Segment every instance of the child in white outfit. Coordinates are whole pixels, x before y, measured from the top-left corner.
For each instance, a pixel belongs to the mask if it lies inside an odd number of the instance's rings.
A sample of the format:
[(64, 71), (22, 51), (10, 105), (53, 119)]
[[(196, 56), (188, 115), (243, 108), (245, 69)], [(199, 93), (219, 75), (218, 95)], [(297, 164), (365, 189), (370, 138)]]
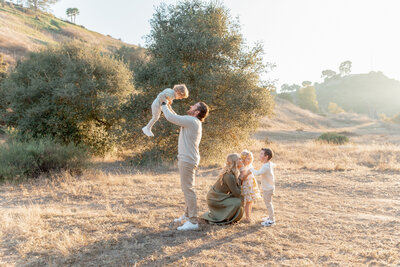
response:
[[(245, 203), (244, 207), (245, 215), (244, 221), (247, 222), (252, 222), (251, 214), (252, 208), (252, 206), (255, 200), (260, 199), (261, 199), (260, 190), (259, 190), (257, 182), (254, 175), (250, 174), (243, 182), (241, 188), (242, 194), (244, 198), (244, 203)], [(247, 171), (254, 167), (252, 165), (253, 159), (253, 155), (249, 150), (245, 150), (241, 152), (241, 158), (244, 164), (244, 167), (240, 170), (244, 170)]]
[(187, 98), (189, 94), (187, 87), (183, 84), (178, 84), (173, 87), (173, 89), (169, 88), (164, 89), (161, 93), (159, 93), (157, 97), (153, 102), (151, 106), (152, 112), (152, 118), (146, 126), (142, 128), (142, 130), (146, 135), (150, 137), (154, 136), (154, 135), (151, 130), (156, 121), (160, 118), (161, 112), (161, 105), (163, 102), (167, 103), (169, 109), (172, 111), (171, 106), (170, 106), (172, 103), (174, 99), (180, 99)]
[(256, 171), (253, 167), (249, 170), (255, 175), (261, 175), (261, 184), (263, 191), (263, 195), (264, 201), (268, 211), (268, 217), (262, 219), (265, 220), (261, 224), (264, 226), (270, 226), (275, 223), (274, 212), (274, 208), (272, 202), (272, 196), (274, 195), (275, 187), (275, 183), (274, 170), (275, 164), (270, 161), (273, 156), (273, 151), (268, 148), (263, 148), (260, 153), (260, 160), (263, 164), (260, 170)]

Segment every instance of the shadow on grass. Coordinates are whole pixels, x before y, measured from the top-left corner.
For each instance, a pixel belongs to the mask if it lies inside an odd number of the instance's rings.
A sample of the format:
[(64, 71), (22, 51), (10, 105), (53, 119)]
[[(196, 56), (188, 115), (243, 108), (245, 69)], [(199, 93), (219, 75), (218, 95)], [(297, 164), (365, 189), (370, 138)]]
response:
[[(62, 265), (87, 266), (158, 266), (173, 265), (183, 258), (189, 258), (208, 250), (216, 249), (237, 239), (253, 233), (259, 230), (261, 226), (254, 225), (240, 231), (213, 241), (213, 236), (208, 235), (209, 231), (218, 228), (222, 231), (231, 227), (230, 225), (224, 226), (219, 226), (201, 225), (200, 231), (193, 231), (181, 232), (174, 229), (170, 229), (154, 232), (150, 229), (141, 229), (142, 233), (135, 234), (117, 239), (101, 241), (79, 249), (66, 256), (58, 255), (29, 255), (26, 257), (31, 259), (28, 264), (34, 266), (49, 265), (64, 266)], [(201, 238), (204, 244), (168, 255), (165, 249), (180, 246), (185, 249), (184, 244), (193, 242)], [(173, 227), (170, 224), (169, 228)]]

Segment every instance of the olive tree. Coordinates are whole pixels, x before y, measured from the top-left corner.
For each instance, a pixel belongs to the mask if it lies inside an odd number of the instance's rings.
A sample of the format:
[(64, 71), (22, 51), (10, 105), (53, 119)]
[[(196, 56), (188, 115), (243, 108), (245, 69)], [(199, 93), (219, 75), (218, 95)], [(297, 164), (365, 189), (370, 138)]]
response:
[(133, 90), (131, 73), (124, 63), (109, 56), (101, 54), (99, 50), (89, 47), (85, 47), (79, 43), (71, 43), (55, 47), (51, 47), (40, 52), (30, 54), (28, 59), (18, 63), (15, 69), (3, 83), (3, 89), (8, 107), (13, 112), (7, 112), (4, 117), (6, 124), (16, 128), (21, 134), (28, 134), (33, 137), (50, 136), (64, 143), (82, 143), (88, 145), (95, 153), (103, 153), (110, 149), (116, 141), (115, 131), (119, 127), (122, 120), (120, 110)]
[(201, 100), (210, 106), (210, 115), (203, 125), (203, 135), (200, 150), (203, 159), (215, 156), (224, 157), (221, 153), (231, 149), (247, 139), (250, 133), (255, 130), (261, 117), (272, 113), (273, 99), (267, 86), (262, 85), (261, 74), (266, 73), (271, 65), (262, 61), (263, 49), (259, 43), (253, 47), (247, 47), (241, 33), (238, 21), (231, 18), (227, 9), (217, 3), (207, 3), (196, 1), (181, 1), (174, 5), (167, 5), (163, 4), (157, 8), (151, 20), (151, 31), (147, 38), (148, 60), (144, 63), (135, 65), (134, 72), (135, 88), (139, 91), (132, 98), (126, 108), (128, 136), (127, 140), (137, 149), (142, 149), (142, 155), (150, 155), (152, 160), (166, 159), (171, 161), (177, 153), (178, 127), (161, 118), (155, 126), (153, 131), (156, 137), (150, 140), (141, 132), (141, 128), (146, 125), (151, 116), (150, 106), (153, 100), (161, 90), (179, 83), (185, 83), (189, 90), (189, 98), (173, 102), (173, 108), (179, 114), (184, 115), (191, 105)]

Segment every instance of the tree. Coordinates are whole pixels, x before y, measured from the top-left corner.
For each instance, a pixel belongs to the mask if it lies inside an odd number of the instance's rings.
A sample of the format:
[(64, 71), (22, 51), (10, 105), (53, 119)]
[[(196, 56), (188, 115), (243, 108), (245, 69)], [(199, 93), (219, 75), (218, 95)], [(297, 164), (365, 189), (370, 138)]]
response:
[(207, 4), (197, 0), (179, 2), (175, 5), (168, 5), (162, 4), (156, 11), (151, 21), (151, 32), (147, 37), (147, 48), (149, 59), (147, 63), (137, 64), (134, 71), (135, 88), (140, 92), (133, 96), (132, 100), (126, 108), (125, 114), (131, 116), (126, 118), (129, 134), (130, 144), (134, 140), (134, 147), (144, 149), (142, 155), (150, 155), (152, 160), (166, 159), (170, 160), (175, 159), (176, 153), (179, 128), (163, 119), (154, 126), (154, 133), (158, 136), (149, 142), (140, 130), (146, 124), (151, 115), (150, 106), (153, 100), (161, 90), (179, 83), (185, 83), (189, 90), (189, 99), (174, 102), (173, 107), (178, 114), (185, 114), (190, 105), (202, 100), (209, 105), (211, 111), (209, 117), (203, 125), (203, 135), (200, 149), (203, 160), (217, 155), (219, 160), (224, 157), (222, 153), (245, 141), (251, 132), (256, 129), (260, 118), (272, 112), (273, 104), (272, 96), (267, 88), (260, 86), (260, 74), (267, 71), (267, 66), (262, 63), (262, 48), (259, 44), (252, 48), (245, 48), (238, 22), (231, 19), (227, 9), (217, 3)]
[(298, 97), (298, 103), (301, 108), (307, 109), (313, 112), (317, 112), (319, 110), (317, 98), (316, 99), (316, 94), (315, 87), (310, 85), (306, 85), (306, 86), (299, 89), (297, 99)]
[(77, 8), (68, 8), (66, 11), (67, 16), (70, 17), (71, 21), (71, 22), (75, 24), (75, 22), (76, 16), (80, 14), (79, 9)]
[(321, 78), (324, 78), (325, 82), (328, 78), (329, 79), (333, 77), (337, 74), (335, 71), (328, 69), (327, 70), (323, 70), (322, 73)]
[(352, 62), (350, 61), (345, 61), (341, 63), (339, 67), (339, 71), (341, 75), (347, 75), (351, 73)]
[(280, 92), (285, 93), (293, 93), (297, 91), (299, 88), (300, 90), (300, 86), (296, 84), (288, 85), (290, 84), (283, 84), (281, 87), (281, 88)]
[(6, 113), (5, 120), (6, 124), (17, 129), (21, 134), (28, 134), (34, 137), (50, 136), (63, 143), (87, 144), (93, 152), (101, 154), (110, 149), (116, 142), (116, 131), (122, 120), (120, 110), (122, 104), (126, 102), (133, 89), (131, 82), (131, 73), (124, 63), (102, 53), (98, 50), (90, 47), (85, 47), (78, 43), (71, 43), (60, 47), (52, 47), (37, 53), (32, 53), (26, 61), (18, 62), (14, 72), (3, 82), (5, 95), (8, 105), (14, 112)]
[(310, 81), (303, 81), (302, 84), (303, 87), (306, 87), (311, 85), (313, 83)]
[(37, 14), (38, 10), (43, 11), (47, 11), (50, 6), (51, 5), (59, 1), (60, 0), (26, 0), (28, 7), (33, 8), (36, 15), (37, 17)]

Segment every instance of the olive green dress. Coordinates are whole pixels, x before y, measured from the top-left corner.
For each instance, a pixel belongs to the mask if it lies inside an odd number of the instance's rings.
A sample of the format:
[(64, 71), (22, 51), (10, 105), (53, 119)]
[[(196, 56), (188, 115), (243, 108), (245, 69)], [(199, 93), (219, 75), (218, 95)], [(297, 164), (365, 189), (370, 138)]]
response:
[(239, 221), (243, 215), (243, 198), (241, 195), (241, 186), (237, 182), (237, 180), (232, 172), (227, 173), (213, 185), (207, 195), (207, 203), (210, 210), (201, 216), (210, 223), (215, 224), (227, 224)]

